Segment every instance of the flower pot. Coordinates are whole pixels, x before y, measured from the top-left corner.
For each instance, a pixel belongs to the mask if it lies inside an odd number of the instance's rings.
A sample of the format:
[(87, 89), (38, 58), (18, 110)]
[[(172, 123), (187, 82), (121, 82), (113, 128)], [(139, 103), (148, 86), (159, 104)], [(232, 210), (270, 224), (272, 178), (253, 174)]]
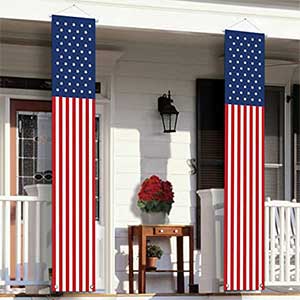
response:
[(156, 257), (147, 257), (146, 262), (146, 269), (149, 270), (156, 270), (157, 266), (157, 262), (158, 258)]
[(149, 212), (151, 213), (142, 212), (141, 216), (142, 222), (142, 223), (147, 225), (148, 224), (168, 224), (168, 217), (166, 213), (162, 212)]

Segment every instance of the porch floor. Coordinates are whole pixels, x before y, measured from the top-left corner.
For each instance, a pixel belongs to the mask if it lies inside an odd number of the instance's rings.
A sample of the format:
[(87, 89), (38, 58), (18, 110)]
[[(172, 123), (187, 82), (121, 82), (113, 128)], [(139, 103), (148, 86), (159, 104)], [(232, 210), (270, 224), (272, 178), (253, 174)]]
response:
[(245, 293), (207, 293), (187, 294), (165, 293), (139, 294), (111, 294), (89, 293), (65, 293), (61, 295), (53, 294), (49, 295), (49, 294), (3, 294), (5, 293), (0, 294), (0, 299), (7, 299), (22, 298), (22, 300), (41, 300), (46, 298), (53, 300), (70, 300), (74, 298), (78, 298), (78, 300), (86, 300), (89, 298), (96, 298), (99, 300), (128, 300), (132, 299), (143, 300), (171, 300), (175, 300), (179, 299), (184, 300), (220, 300), (225, 299), (244, 300), (264, 299), (281, 300), (300, 300), (300, 292), (277, 292), (249, 293), (243, 292)]

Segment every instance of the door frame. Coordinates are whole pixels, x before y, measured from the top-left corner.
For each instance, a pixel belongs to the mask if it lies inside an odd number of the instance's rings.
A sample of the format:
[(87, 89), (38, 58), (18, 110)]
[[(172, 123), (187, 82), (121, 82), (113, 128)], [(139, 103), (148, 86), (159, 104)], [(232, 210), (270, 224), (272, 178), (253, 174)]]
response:
[[(41, 111), (46, 112), (52, 112), (52, 106), (51, 101), (24, 100), (12, 98), (10, 101), (10, 165), (10, 195), (17, 195), (17, 179), (16, 181), (18, 170), (17, 163), (17, 151), (18, 147), (17, 144), (17, 111), (28, 111), (37, 112)], [(10, 257), (11, 279), (14, 279), (16, 274), (16, 238), (10, 238)], [(14, 237), (16, 234), (16, 228), (15, 223), (13, 218), (16, 214), (16, 203), (11, 203), (10, 207), (11, 211), (12, 220), (10, 226), (10, 234)]]
[[(112, 138), (113, 132), (111, 125), (111, 100), (101, 95), (96, 100), (96, 113), (99, 108), (103, 111), (105, 116), (104, 137), (106, 141), (104, 148), (104, 157), (105, 165), (103, 175), (106, 178), (104, 183), (105, 195), (104, 219), (105, 225), (104, 235), (105, 243), (104, 249), (105, 253), (104, 272), (105, 276), (104, 285), (104, 293), (113, 293), (114, 289), (115, 268), (114, 257), (115, 253), (114, 248), (115, 243), (114, 218), (113, 185), (114, 180), (113, 169), (113, 164), (111, 158), (113, 155), (113, 145), (114, 139)], [(10, 196), (11, 192), (11, 162), (12, 157), (11, 152), (11, 142), (10, 107), (12, 99), (17, 99), (21, 101), (36, 101), (51, 102), (51, 96), (49, 92), (39, 91), (32, 91), (28, 92), (27, 90), (5, 89), (0, 88), (0, 102), (5, 104), (0, 106), (0, 115), (3, 121), (0, 125), (3, 135), (0, 135), (0, 142), (3, 146), (0, 149), (2, 151), (0, 161), (4, 167), (0, 169), (0, 176), (4, 179), (0, 184), (0, 194)]]

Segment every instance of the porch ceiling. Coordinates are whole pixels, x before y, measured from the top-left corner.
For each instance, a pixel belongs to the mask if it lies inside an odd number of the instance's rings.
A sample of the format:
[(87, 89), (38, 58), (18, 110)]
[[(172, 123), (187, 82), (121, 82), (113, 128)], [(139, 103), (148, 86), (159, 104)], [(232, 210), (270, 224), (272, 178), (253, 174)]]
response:
[[(211, 51), (212, 49), (217, 55), (222, 56), (223, 50), (223, 35), (213, 34), (187, 33), (170, 31), (156, 30), (144, 30), (117, 28), (112, 28), (97, 26), (97, 47), (100, 49), (111, 49), (120, 47), (123, 42), (156, 44), (160, 46), (165, 45), (183, 47), (197, 47)], [(12, 44), (50, 46), (50, 37), (51, 27), (49, 22), (27, 21), (20, 20), (0, 19), (0, 42)], [(268, 38), (266, 41), (266, 57), (269, 59), (278, 59), (299, 62), (300, 58), (300, 40), (293, 40)], [(296, 3), (300, 1), (288, 1)]]
[(202, 1), (196, 0), (187, 0), (185, 1), (200, 2), (205, 2), (222, 4), (235, 5), (239, 5), (252, 6), (261, 7), (291, 9), (300, 9), (300, 0), (283, 0), (285, 1), (279, 0), (251, 0), (253, 1), (245, 0), (200, 0)]

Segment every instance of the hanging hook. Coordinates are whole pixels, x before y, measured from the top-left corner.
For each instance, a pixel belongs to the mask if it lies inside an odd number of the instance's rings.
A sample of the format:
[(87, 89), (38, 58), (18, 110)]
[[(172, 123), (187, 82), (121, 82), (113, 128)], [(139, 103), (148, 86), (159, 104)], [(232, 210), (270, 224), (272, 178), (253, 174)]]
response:
[[(95, 19), (95, 22), (98, 23), (99, 21), (100, 20), (93, 17), (93, 16), (84, 10), (74, 3), (73, 4), (61, 10), (54, 13), (55, 14), (62, 14), (62, 13), (71, 9), (74, 8), (78, 10), (82, 13), (89, 17), (90, 18)], [(53, 14), (49, 16), (51, 19)]]
[[(241, 20), (240, 20), (237, 22), (227, 27), (229, 29), (234, 27), (238, 25), (243, 23), (247, 23), (251, 25), (253, 27), (260, 33), (261, 33), (265, 34), (265, 38), (267, 38), (267, 36), (255, 23), (250, 21), (249, 19), (245, 17), (246, 18), (244, 18)], [(226, 30), (223, 30), (223, 34), (225, 31)]]

